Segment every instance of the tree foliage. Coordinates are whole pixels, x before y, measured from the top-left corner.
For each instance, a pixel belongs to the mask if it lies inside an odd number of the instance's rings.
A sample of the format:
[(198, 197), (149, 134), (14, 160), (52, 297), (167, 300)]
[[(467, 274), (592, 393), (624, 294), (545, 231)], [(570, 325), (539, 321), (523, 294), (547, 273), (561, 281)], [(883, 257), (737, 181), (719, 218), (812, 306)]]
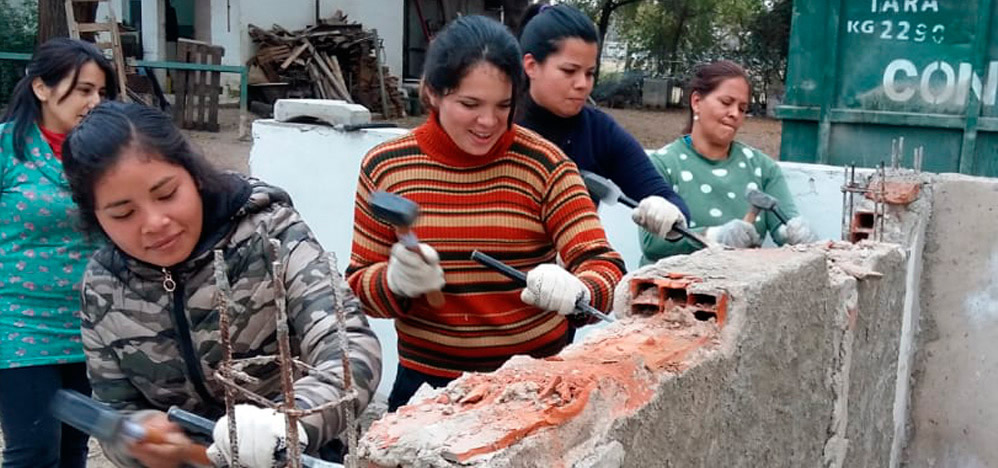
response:
[[(37, 31), (37, 14), (35, 2), (31, 0), (0, 0), (0, 31), (0, 35), (3, 39), (0, 43), (0, 51), (30, 53), (34, 50)], [(4, 107), (14, 86), (23, 74), (25, 62), (0, 61), (0, 108)]]
[(755, 16), (749, 27), (750, 39), (747, 44), (744, 60), (756, 79), (756, 89), (769, 95), (771, 83), (781, 83), (785, 81), (792, 15), (792, 0), (778, 0), (771, 9)]
[[(565, 0), (588, 14), (599, 24), (600, 18), (612, 18), (606, 29), (612, 26), (628, 47), (627, 70), (643, 72), (647, 75), (672, 78), (684, 82), (696, 63), (726, 58), (742, 63), (748, 70), (753, 80), (753, 88), (762, 95), (768, 94), (770, 84), (784, 78), (793, 0)], [(608, 31), (600, 30), (602, 40)]]
[[(635, 5), (645, 0), (566, 0), (562, 2), (574, 6), (593, 18), (596, 24), (598, 32), (600, 45), (605, 44), (605, 39), (611, 26), (611, 21), (615, 12), (620, 9), (629, 5)], [(603, 51), (601, 46), (598, 52), (598, 58), (595, 72), (598, 80), (601, 61)]]

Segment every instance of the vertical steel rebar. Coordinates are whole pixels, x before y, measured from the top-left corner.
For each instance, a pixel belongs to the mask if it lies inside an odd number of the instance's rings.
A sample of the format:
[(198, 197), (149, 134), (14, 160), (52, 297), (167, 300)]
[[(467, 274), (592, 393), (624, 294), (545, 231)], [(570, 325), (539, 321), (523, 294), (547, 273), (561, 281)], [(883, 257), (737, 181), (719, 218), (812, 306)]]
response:
[[(904, 136), (899, 137), (898, 150), (898, 164), (894, 168), (898, 170), (903, 163), (904, 155)], [(886, 168), (885, 171), (886, 173)]]
[(848, 229), (850, 218), (847, 202), (849, 194), (848, 188), (849, 186), (849, 170), (848, 166), (843, 166), (843, 177), (844, 175), (842, 190), (842, 219), (840, 219), (841, 240), (848, 240)]
[(901, 153), (898, 149), (898, 142), (896, 138), (891, 138), (891, 165), (894, 169), (898, 169), (898, 158)]
[(285, 267), (279, 260), (280, 242), (272, 238), (269, 243), (272, 263), (273, 281), (275, 292), (275, 304), (277, 309), (276, 328), (279, 352), (280, 371), (283, 400), (282, 406), (284, 410), (287, 424), (288, 466), (292, 468), (301, 468), (301, 448), (299, 444), (298, 423), (298, 413), (295, 404), (293, 388), (293, 373), (294, 365), (290, 349), (289, 332), (286, 309), (286, 290), (284, 284), (284, 277)]
[[(223, 360), (220, 367), (221, 372), (226, 379), (233, 380), (232, 369), (232, 355), (230, 334), (229, 313), (231, 309), (231, 288), (226, 274), (227, 269), (222, 251), (217, 249), (214, 252), (214, 277), (217, 291), (216, 300), (216, 306), (219, 316), (219, 329), (223, 350)], [(234, 411), (234, 403), (236, 395), (236, 390), (225, 384), (224, 399), (228, 425), (231, 459), (231, 465), (235, 467), (240, 466), (239, 461), (236, 419)]]
[(334, 296), (334, 303), (337, 320), (338, 338), (340, 342), (343, 375), (344, 395), (353, 395), (352, 399), (346, 401), (347, 455), (343, 459), (345, 468), (357, 468), (357, 458), (356, 460), (358, 437), (356, 422), (356, 395), (353, 388), (352, 374), (349, 356), (349, 342), (346, 327), (346, 314), (343, 299), (338, 286), (342, 279), (335, 270), (337, 263), (335, 253), (329, 252), (330, 279)]
[[(879, 214), (879, 234), (875, 228), (876, 240), (882, 243), (884, 238), (886, 211), (886, 169), (885, 164), (881, 162), (879, 170), (880, 179), (879, 196), (875, 196), (876, 201), (875, 206), (875, 212)], [(903, 139), (902, 137), (901, 145), (903, 146)]]

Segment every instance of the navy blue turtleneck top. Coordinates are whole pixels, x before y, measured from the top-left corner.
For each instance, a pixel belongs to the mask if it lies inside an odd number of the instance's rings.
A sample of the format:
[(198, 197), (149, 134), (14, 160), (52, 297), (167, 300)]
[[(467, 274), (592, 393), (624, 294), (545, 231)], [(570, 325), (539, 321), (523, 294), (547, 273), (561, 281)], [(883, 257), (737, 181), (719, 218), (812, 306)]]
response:
[(587, 105), (577, 115), (566, 118), (555, 115), (532, 100), (528, 94), (524, 100), (517, 120), (518, 124), (534, 131), (555, 144), (582, 170), (593, 172), (609, 179), (619, 186), (624, 195), (638, 201), (648, 196), (659, 195), (677, 206), (688, 220), (690, 215), (687, 205), (657, 171), (639, 142), (604, 112)]

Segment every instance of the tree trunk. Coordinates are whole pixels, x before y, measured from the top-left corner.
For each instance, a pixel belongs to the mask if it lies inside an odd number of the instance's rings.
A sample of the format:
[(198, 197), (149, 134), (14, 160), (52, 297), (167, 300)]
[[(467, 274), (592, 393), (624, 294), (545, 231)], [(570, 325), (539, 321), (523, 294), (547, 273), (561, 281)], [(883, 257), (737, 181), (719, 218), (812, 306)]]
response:
[(618, 6), (611, 0), (605, 0), (600, 10), (600, 15), (597, 23), (598, 35), (598, 46), (595, 70), (594, 71), (594, 87), (599, 81), (603, 48), (605, 44), (605, 38), (608, 31), (610, 19), (613, 11)]
[(681, 9), (676, 14), (677, 22), (675, 32), (671, 42), (671, 54), (669, 62), (670, 76), (676, 76), (676, 66), (678, 62), (677, 58), (680, 42), (685, 31), (685, 26), (691, 15), (690, 7), (688, 3), (684, 3)]
[(68, 37), (69, 35), (65, 11), (64, 0), (38, 0), (38, 34), (37, 38), (39, 45), (55, 37)]
[(599, 81), (602, 54), (606, 36), (608, 31), (612, 14), (615, 10), (623, 6), (641, 1), (642, 0), (604, 0), (599, 11), (599, 17), (597, 22), (598, 36), (598, 49), (596, 66), (594, 72), (594, 86)]
[[(38, 0), (38, 32), (37, 40), (40, 45), (53, 37), (69, 37), (69, 32), (65, 7), (65, 0)], [(96, 17), (97, 3), (74, 4), (74, 12), (78, 23), (93, 22)]]

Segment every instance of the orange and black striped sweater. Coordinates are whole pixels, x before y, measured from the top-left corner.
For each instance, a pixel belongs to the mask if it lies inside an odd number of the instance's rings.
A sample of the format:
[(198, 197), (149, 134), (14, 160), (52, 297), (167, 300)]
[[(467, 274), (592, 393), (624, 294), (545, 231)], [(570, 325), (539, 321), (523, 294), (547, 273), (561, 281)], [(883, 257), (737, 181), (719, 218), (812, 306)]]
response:
[[(488, 155), (476, 156), (465, 153), (452, 142), (432, 114), (425, 124), (406, 135), (373, 148), (363, 159), (356, 196), (354, 233), (348, 279), (370, 317), (395, 318), (400, 363), (407, 368), (435, 376), (454, 378), (467, 371), (494, 371), (513, 355), (526, 354), (538, 357), (556, 354), (567, 344), (571, 324), (561, 315), (525, 304), (520, 300), (521, 286), (470, 259), (472, 251), (479, 250), (525, 272), (542, 263), (554, 263), (559, 253), (566, 269), (582, 280), (590, 290), (594, 307), (605, 310), (612, 302), (612, 290), (625, 271), (621, 256), (611, 248), (576, 166), (556, 146), (529, 130), (516, 126), (505, 133)], [(366, 202), (371, 191), (382, 190), (401, 195), (419, 204), (421, 213), (412, 229), (420, 240), (438, 251), (445, 274), (444, 307), (432, 309), (423, 297), (409, 299), (393, 295), (386, 281), (388, 255), (397, 238), (392, 227), (373, 218)]]

